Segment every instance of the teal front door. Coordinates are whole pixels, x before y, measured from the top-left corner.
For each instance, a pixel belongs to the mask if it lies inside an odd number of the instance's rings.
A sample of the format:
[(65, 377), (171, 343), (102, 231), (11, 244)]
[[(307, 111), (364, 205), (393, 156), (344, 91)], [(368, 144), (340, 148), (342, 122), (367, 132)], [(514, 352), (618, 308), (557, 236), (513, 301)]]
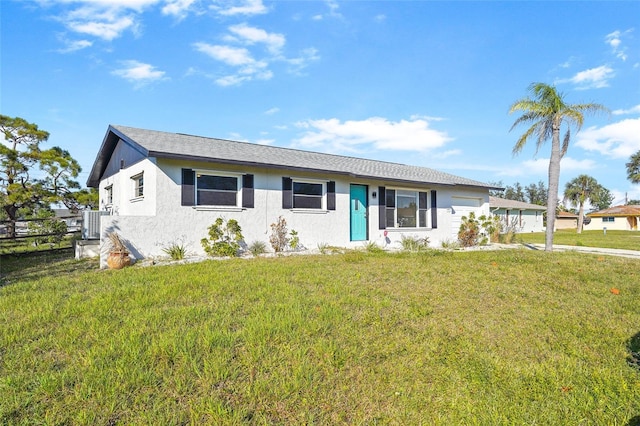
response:
[(351, 241), (363, 241), (367, 240), (367, 210), (368, 206), (367, 199), (367, 186), (363, 185), (358, 185), (352, 184), (350, 188), (350, 237)]

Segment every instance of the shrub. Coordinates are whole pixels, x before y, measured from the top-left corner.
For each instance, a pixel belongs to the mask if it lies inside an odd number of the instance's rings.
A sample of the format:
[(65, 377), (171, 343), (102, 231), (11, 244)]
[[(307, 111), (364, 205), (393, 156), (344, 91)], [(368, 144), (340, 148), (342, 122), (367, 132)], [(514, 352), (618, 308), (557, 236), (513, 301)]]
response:
[(402, 249), (405, 251), (415, 252), (419, 252), (428, 249), (429, 241), (428, 237), (421, 238), (409, 236), (402, 235), (401, 240)]
[(181, 260), (185, 258), (187, 253), (186, 248), (183, 243), (172, 242), (168, 245), (162, 248), (162, 251), (169, 255), (172, 260)]
[(364, 244), (364, 248), (367, 252), (372, 253), (380, 253), (384, 252), (384, 249), (379, 246), (378, 246), (375, 242), (371, 241)]
[(240, 248), (240, 243), (243, 239), (240, 226), (236, 220), (231, 219), (226, 222), (220, 217), (208, 228), (209, 238), (202, 238), (201, 243), (206, 253), (211, 256), (236, 256)]
[(458, 240), (462, 247), (470, 247), (478, 245), (483, 245), (488, 243), (488, 239), (484, 232), (485, 231), (490, 231), (490, 234), (495, 232), (494, 223), (495, 219), (491, 218), (487, 219), (487, 217), (483, 215), (476, 219), (474, 212), (470, 212), (469, 217), (463, 216), (462, 218), (462, 222), (459, 229), (458, 236)]
[(299, 239), (297, 231), (293, 230), (289, 233), (286, 221), (281, 215), (276, 222), (271, 224), (272, 233), (269, 239), (271, 245), (276, 253), (284, 251), (289, 247), (295, 251), (299, 245)]
[(329, 244), (327, 243), (318, 243), (317, 245), (318, 249), (321, 254), (327, 254), (330, 248)]
[(253, 256), (259, 256), (260, 254), (264, 254), (266, 251), (266, 244), (262, 241), (257, 241), (257, 240), (253, 242), (248, 247), (249, 252), (251, 252)]
[(299, 246), (299, 241), (298, 232), (294, 230), (291, 230), (290, 233), (291, 239), (290, 237), (289, 245), (291, 248), (291, 249), (295, 251)]

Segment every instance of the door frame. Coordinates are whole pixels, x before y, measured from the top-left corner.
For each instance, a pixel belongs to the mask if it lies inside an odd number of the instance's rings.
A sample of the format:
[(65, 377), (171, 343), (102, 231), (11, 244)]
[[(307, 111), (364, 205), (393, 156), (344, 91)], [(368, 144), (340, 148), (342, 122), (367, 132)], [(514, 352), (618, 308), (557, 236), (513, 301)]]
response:
[[(350, 241), (369, 241), (369, 206), (368, 185), (360, 184), (354, 184), (350, 184), (349, 201), (349, 217)], [(353, 230), (353, 211), (352, 207), (354, 198), (353, 193), (353, 187), (358, 187), (363, 188), (364, 192), (364, 206), (365, 210), (364, 217), (364, 222), (365, 232), (364, 239), (354, 239)]]

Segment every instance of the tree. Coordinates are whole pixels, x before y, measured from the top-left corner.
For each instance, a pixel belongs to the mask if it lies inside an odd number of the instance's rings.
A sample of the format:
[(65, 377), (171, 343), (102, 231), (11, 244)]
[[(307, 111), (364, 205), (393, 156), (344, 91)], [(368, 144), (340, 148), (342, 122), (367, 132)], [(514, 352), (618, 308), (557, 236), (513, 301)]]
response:
[(525, 202), (525, 197), (523, 189), (520, 183), (516, 182), (513, 186), (508, 185), (505, 189), (504, 196), (505, 199), (518, 201)]
[(594, 205), (602, 194), (604, 188), (598, 183), (596, 179), (587, 175), (583, 174), (566, 183), (564, 193), (564, 201), (569, 202), (573, 205), (579, 207), (578, 216), (577, 233), (581, 233), (584, 219), (584, 204), (587, 202)]
[(607, 188), (601, 186), (600, 191), (594, 198), (591, 203), (593, 207), (597, 210), (602, 210), (606, 209), (610, 207), (615, 197)]
[(536, 184), (532, 183), (525, 187), (525, 194), (527, 197), (530, 204), (542, 205), (542, 206), (546, 205), (548, 196), (548, 192), (546, 187), (543, 181), (540, 181)]
[[(15, 237), (15, 222), (22, 215), (31, 215), (40, 208), (47, 208), (52, 204), (74, 199), (74, 190), (79, 189), (79, 184), (74, 180), (78, 175), (81, 169), (77, 161), (72, 158), (69, 152), (57, 147), (41, 151), (40, 144), (48, 140), (49, 133), (38, 128), (36, 124), (30, 123), (19, 117), (12, 118), (4, 115), (0, 115), (0, 130), (4, 136), (4, 140), (0, 145), (0, 205), (5, 217), (9, 221), (8, 232), (9, 237)], [(41, 179), (34, 178), (31, 173), (36, 166), (46, 175)]]
[[(534, 83), (529, 86), (530, 97), (520, 99), (511, 105), (509, 113), (519, 111), (523, 113), (512, 125), (511, 130), (521, 124), (531, 125), (517, 141), (512, 151), (514, 155), (520, 153), (530, 138), (536, 138), (536, 153), (547, 140), (551, 139), (551, 151), (548, 172), (547, 223), (545, 241), (545, 251), (553, 251), (553, 236), (558, 198), (560, 166), (561, 159), (567, 152), (570, 140), (570, 131), (573, 126), (578, 132), (584, 123), (583, 113), (588, 113), (602, 111), (609, 111), (604, 106), (592, 103), (582, 104), (566, 104), (563, 94), (558, 92), (554, 86), (543, 83)], [(567, 123), (567, 129), (562, 141), (560, 141), (560, 134), (563, 123)]]
[(630, 158), (630, 162), (626, 163), (627, 173), (628, 180), (633, 183), (640, 184), (640, 150), (634, 154)]

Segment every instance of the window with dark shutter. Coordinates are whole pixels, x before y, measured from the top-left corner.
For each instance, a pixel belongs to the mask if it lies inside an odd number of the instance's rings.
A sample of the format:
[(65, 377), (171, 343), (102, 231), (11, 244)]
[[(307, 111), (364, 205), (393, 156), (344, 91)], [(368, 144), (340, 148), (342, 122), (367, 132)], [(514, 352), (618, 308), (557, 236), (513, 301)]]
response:
[(385, 202), (386, 208), (386, 228), (394, 228), (396, 225), (395, 215), (396, 199), (396, 191), (392, 189), (387, 189), (386, 192)]
[(288, 177), (282, 177), (282, 209), (289, 209), (293, 207), (293, 193), (292, 189), (293, 185), (292, 179)]
[(437, 201), (436, 192), (435, 190), (431, 190), (431, 228), (436, 230), (437, 226)]
[(382, 186), (378, 187), (379, 213), (379, 229), (386, 229), (386, 210), (385, 206), (386, 196), (386, 188)]
[(328, 182), (327, 183), (327, 210), (335, 210), (336, 208), (336, 192), (335, 194), (336, 188), (335, 190), (336, 185), (335, 181), (330, 181)]
[(233, 176), (218, 176), (201, 173), (197, 173), (196, 180), (196, 201), (197, 205), (232, 206), (237, 206), (238, 178)]
[(195, 205), (195, 172), (191, 169), (182, 169), (182, 177), (181, 200), (181, 206), (191, 206)]
[(242, 207), (249, 208), (254, 208), (254, 174), (245, 174), (242, 178)]
[(419, 220), (419, 227), (427, 227), (427, 213), (428, 203), (427, 199), (428, 195), (426, 192), (419, 192), (419, 208), (418, 212)]

